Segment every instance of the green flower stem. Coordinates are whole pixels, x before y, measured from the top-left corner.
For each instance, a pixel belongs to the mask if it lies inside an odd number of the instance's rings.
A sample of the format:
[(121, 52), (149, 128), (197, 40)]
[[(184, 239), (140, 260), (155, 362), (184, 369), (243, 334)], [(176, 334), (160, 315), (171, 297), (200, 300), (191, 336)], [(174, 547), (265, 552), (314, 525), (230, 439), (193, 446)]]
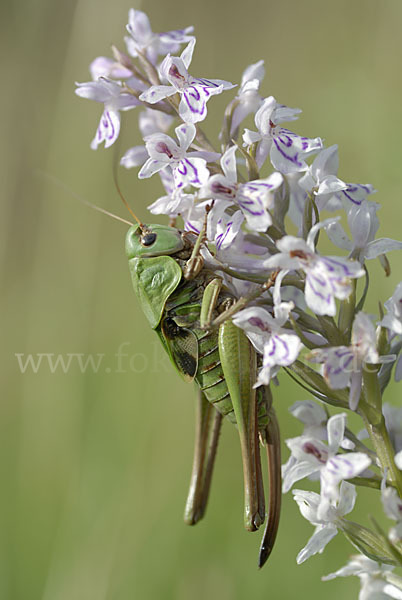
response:
[(367, 365), (368, 368), (363, 371), (364, 393), (365, 398), (360, 404), (359, 411), (365, 423), (369, 435), (381, 464), (383, 470), (387, 469), (387, 477), (396, 488), (402, 498), (402, 474), (396, 466), (394, 460), (395, 451), (390, 440), (382, 412), (382, 400), (377, 371), (372, 365)]
[(341, 302), (340, 307), (338, 325), (340, 331), (345, 339), (347, 345), (350, 343), (350, 339), (353, 321), (355, 313), (356, 295), (356, 278), (351, 283), (352, 289), (351, 293), (346, 299)]
[(352, 484), (370, 488), (379, 490), (381, 487), (381, 479), (379, 478), (377, 479), (373, 477), (369, 478), (363, 477), (356, 477), (348, 479), (348, 482), (352, 483)]
[(321, 326), (324, 331), (327, 338), (331, 345), (337, 346), (345, 344), (345, 340), (342, 334), (338, 328), (333, 318), (328, 316), (317, 315), (317, 318)]

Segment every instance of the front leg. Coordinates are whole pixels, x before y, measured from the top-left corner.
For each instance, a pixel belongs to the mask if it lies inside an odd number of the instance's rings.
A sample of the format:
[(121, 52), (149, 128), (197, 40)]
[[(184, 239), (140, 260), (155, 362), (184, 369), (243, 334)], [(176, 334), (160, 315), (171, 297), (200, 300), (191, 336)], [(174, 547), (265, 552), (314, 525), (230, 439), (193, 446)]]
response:
[(201, 307), (200, 318), (200, 325), (202, 329), (209, 329), (212, 321), (213, 315), (218, 303), (219, 297), (220, 292), (222, 287), (222, 279), (218, 278), (214, 278), (206, 287), (204, 291)]
[(200, 272), (204, 264), (204, 260), (200, 253), (202, 245), (206, 240), (207, 224), (208, 215), (212, 207), (213, 207), (214, 201), (212, 201), (211, 205), (207, 206), (205, 212), (205, 216), (203, 225), (198, 235), (192, 251), (191, 257), (188, 260), (184, 268), (183, 273), (184, 279), (191, 280), (195, 278)]

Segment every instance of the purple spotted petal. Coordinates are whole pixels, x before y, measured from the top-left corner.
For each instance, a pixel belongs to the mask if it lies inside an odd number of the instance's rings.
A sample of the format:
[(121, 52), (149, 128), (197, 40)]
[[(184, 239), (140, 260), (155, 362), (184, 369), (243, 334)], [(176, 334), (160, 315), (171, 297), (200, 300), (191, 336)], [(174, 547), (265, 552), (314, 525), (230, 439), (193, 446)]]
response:
[(191, 84), (195, 85), (199, 85), (210, 90), (216, 90), (215, 92), (211, 91), (212, 94), (221, 93), (221, 88), (225, 90), (231, 89), (237, 86), (225, 80), (216, 79), (196, 78), (191, 78)]
[(236, 200), (244, 214), (250, 227), (256, 231), (264, 232), (271, 224), (272, 220), (268, 210), (273, 204), (273, 199), (272, 192), (280, 186), (282, 182), (282, 176), (278, 173), (274, 173), (269, 179), (253, 181), (240, 185), (237, 193)]
[(109, 147), (115, 142), (118, 137), (120, 129), (120, 115), (118, 111), (109, 110), (105, 110), (102, 115), (100, 120), (96, 134), (91, 143), (91, 148), (96, 150), (100, 143), (105, 142), (105, 148)]
[(341, 389), (347, 387), (351, 377), (356, 368), (356, 363), (354, 354), (351, 349), (343, 346), (334, 349), (330, 352), (324, 367), (324, 376), (332, 389)]
[(225, 176), (231, 183), (235, 184), (237, 181), (236, 153), (237, 149), (235, 145), (228, 148), (222, 156), (221, 161), (221, 166)]
[(149, 156), (153, 159), (163, 161), (168, 164), (181, 158), (182, 154), (181, 150), (171, 137), (163, 133), (155, 133), (145, 138), (146, 146)]
[(305, 297), (308, 307), (318, 315), (325, 315), (334, 316), (336, 313), (336, 306), (333, 292), (333, 288), (325, 272), (315, 271), (312, 270), (307, 273), (305, 289)]
[(342, 413), (337, 415), (332, 416), (328, 421), (327, 426), (328, 440), (329, 448), (331, 452), (336, 453), (343, 440), (346, 423), (346, 413)]
[(225, 218), (225, 216), (218, 220), (216, 228), (216, 232), (215, 239), (216, 247), (217, 251), (227, 249), (232, 244), (240, 230), (242, 224), (244, 219), (244, 215), (240, 211), (236, 211), (230, 218)]
[(327, 462), (325, 468), (321, 469), (320, 475), (321, 483), (321, 501), (317, 513), (318, 519), (325, 519), (331, 504), (338, 501), (340, 497), (339, 483), (344, 480), (354, 478), (367, 468), (371, 464), (371, 460), (365, 453), (349, 453), (345, 455), (332, 456)]
[(197, 81), (193, 84), (188, 85), (182, 90), (181, 99), (179, 107), (179, 113), (184, 122), (189, 123), (195, 123), (204, 120), (207, 114), (207, 109), (206, 104), (210, 97), (223, 91), (223, 86), (216, 87), (205, 84), (204, 86)]
[(201, 191), (201, 196), (207, 198), (219, 198), (225, 200), (234, 201), (237, 195), (238, 187), (236, 183), (234, 183), (222, 174), (217, 174), (210, 177), (208, 181)]
[(251, 229), (255, 231), (265, 232), (272, 222), (272, 219), (268, 211), (265, 207), (260, 197), (257, 194), (254, 198), (250, 196), (243, 196), (242, 194), (238, 194), (237, 199), (238, 204), (246, 218), (248, 224)]
[(327, 462), (324, 475), (323, 476), (326, 480), (334, 482), (339, 482), (345, 479), (349, 479), (357, 476), (371, 464), (371, 459), (364, 453), (356, 452), (354, 453), (350, 453), (343, 455), (337, 455), (330, 458)]
[(377, 192), (371, 184), (354, 184), (348, 183), (347, 188), (338, 194), (338, 197), (343, 200), (344, 204), (347, 209), (351, 205), (359, 205), (366, 199), (367, 195)]
[(243, 328), (248, 333), (252, 332), (263, 336), (267, 339), (271, 334), (273, 329), (275, 329), (275, 320), (268, 310), (259, 306), (252, 306), (239, 311), (233, 318), (233, 323), (237, 326)]
[(296, 359), (301, 349), (302, 344), (296, 335), (286, 334), (281, 333), (272, 335), (268, 343), (265, 345), (264, 350), (263, 365), (272, 367), (276, 365), (287, 366), (293, 363)]
[(364, 271), (358, 262), (339, 257), (317, 257), (306, 269), (307, 276), (306, 280), (305, 293), (307, 304), (316, 314), (334, 316), (336, 312), (335, 298), (344, 299), (350, 295), (351, 289), (350, 278), (356, 278), (364, 275)]
[(175, 129), (176, 136), (179, 141), (180, 149), (185, 152), (189, 147), (193, 141), (196, 134), (196, 129), (194, 125), (189, 123), (184, 123)]
[(281, 128), (276, 130), (270, 152), (271, 161), (274, 167), (281, 173), (286, 174), (293, 172), (303, 171), (308, 167), (304, 159), (313, 152), (317, 151), (322, 148), (322, 142), (320, 138), (311, 139), (299, 136), (286, 129)]
[(173, 172), (174, 176), (174, 180), (177, 188), (186, 187), (188, 184), (198, 188), (205, 184), (209, 177), (209, 171), (206, 165), (206, 161), (200, 158), (183, 158)]
[(299, 437), (286, 440), (286, 444), (290, 449), (293, 455), (300, 461), (306, 461), (315, 465), (316, 470), (323, 468), (328, 460), (328, 447), (321, 441), (315, 438), (304, 436)]

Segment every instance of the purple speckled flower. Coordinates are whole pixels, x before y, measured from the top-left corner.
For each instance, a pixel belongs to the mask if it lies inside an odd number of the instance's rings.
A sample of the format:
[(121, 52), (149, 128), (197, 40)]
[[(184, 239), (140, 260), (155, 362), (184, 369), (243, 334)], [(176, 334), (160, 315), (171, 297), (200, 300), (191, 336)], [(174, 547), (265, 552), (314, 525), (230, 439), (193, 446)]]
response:
[(338, 150), (338, 146), (335, 145), (321, 150), (298, 183), (302, 189), (306, 192), (314, 194), (317, 207), (319, 211), (325, 210), (334, 211), (343, 208), (347, 211), (354, 207), (359, 207), (366, 199), (368, 195), (376, 191), (372, 185), (368, 184), (359, 184), (345, 183), (337, 177), (339, 165)]
[(342, 389), (350, 385), (349, 405), (352, 410), (356, 410), (359, 402), (361, 391), (363, 370), (365, 363), (376, 364), (393, 360), (393, 356), (379, 356), (377, 349), (376, 334), (374, 326), (369, 317), (361, 310), (356, 316), (353, 323), (351, 345), (316, 349), (310, 355), (310, 360), (314, 362), (323, 363), (323, 375), (331, 389)]
[(159, 33), (153, 33), (147, 14), (139, 10), (129, 9), (129, 22), (127, 26), (127, 30), (130, 36), (125, 38), (127, 49), (131, 56), (137, 57), (139, 53), (144, 54), (155, 65), (159, 55), (165, 55), (170, 52), (178, 52), (181, 44), (188, 42), (194, 37), (190, 35), (194, 29), (191, 25), (183, 30), (176, 30)]
[(314, 473), (319, 473), (321, 484), (321, 497), (316, 513), (318, 519), (325, 519), (331, 506), (340, 501), (339, 486), (342, 480), (354, 478), (367, 468), (372, 461), (366, 454), (359, 452), (351, 452), (339, 455), (337, 453), (343, 440), (346, 423), (346, 414), (342, 413), (331, 417), (328, 421), (327, 426), (328, 446), (318, 439), (305, 435), (287, 440), (286, 443), (295, 459), (291, 468), (283, 476), (283, 493), (289, 491), (295, 482)]
[(163, 133), (156, 133), (145, 137), (146, 147), (149, 157), (141, 169), (138, 175), (140, 179), (149, 177), (167, 167), (172, 169), (176, 188), (183, 188), (189, 185), (198, 188), (202, 186), (209, 178), (209, 172), (206, 166), (207, 160), (215, 160), (218, 154), (200, 151), (192, 152), (187, 152), (196, 134), (196, 130), (193, 124), (185, 123), (175, 129), (176, 134), (179, 141), (179, 145), (169, 136)]
[(322, 142), (320, 138), (311, 139), (300, 136), (286, 129), (278, 126), (279, 124), (297, 119), (300, 109), (294, 109), (278, 104), (274, 97), (270, 96), (263, 101), (255, 116), (255, 122), (258, 132), (245, 129), (243, 136), (244, 145), (249, 146), (253, 144), (257, 144), (256, 155), (257, 165), (261, 168), (269, 154), (271, 162), (275, 169), (284, 174), (307, 170), (305, 159), (313, 153), (322, 148)]
[(263, 366), (259, 373), (255, 387), (262, 385), (268, 385), (271, 378), (277, 367), (284, 366), (288, 366), (295, 361), (301, 349), (302, 344), (297, 335), (291, 333), (282, 327), (288, 318), (290, 311), (294, 306), (290, 303), (283, 303), (279, 302), (274, 308), (274, 315), (271, 315), (266, 309), (257, 306), (247, 308), (237, 313), (233, 318), (233, 323), (245, 331), (248, 337), (258, 352), (263, 353)]
[(329, 505), (325, 515), (319, 515), (319, 511), (321, 500), (320, 494), (313, 492), (302, 490), (293, 490), (293, 496), (299, 507), (301, 514), (316, 527), (315, 532), (309, 540), (306, 545), (299, 553), (296, 559), (297, 564), (300, 564), (312, 556), (323, 551), (328, 542), (336, 535), (343, 516), (352, 511), (354, 507), (357, 495), (355, 486), (343, 480), (340, 487), (339, 499), (336, 503)]
[(220, 256), (222, 252), (230, 247), (233, 243), (238, 235), (244, 220), (244, 215), (239, 209), (232, 214), (228, 214), (226, 211), (227, 205), (223, 202), (221, 203), (216, 203), (211, 211), (209, 212), (207, 226), (207, 237), (209, 241), (215, 241), (216, 255)]
[(179, 58), (168, 55), (163, 61), (159, 69), (161, 77), (167, 81), (169, 85), (160, 85), (152, 86), (140, 96), (140, 100), (153, 104), (173, 95), (178, 92), (181, 97), (179, 108), (179, 114), (185, 123), (196, 123), (205, 119), (207, 112), (206, 104), (212, 95), (220, 94), (223, 90), (232, 88), (236, 86), (225, 80), (196, 78), (190, 76), (187, 69), (190, 65), (195, 44), (195, 39), (192, 39)]
[(95, 81), (75, 84), (78, 86), (75, 92), (78, 96), (99, 102), (104, 104), (104, 110), (100, 120), (96, 134), (91, 144), (91, 149), (96, 149), (100, 143), (104, 142), (106, 148), (112, 145), (118, 137), (120, 129), (120, 111), (125, 111), (141, 104), (135, 96), (125, 93), (120, 82), (116, 82), (103, 77)]
[(375, 235), (379, 227), (379, 223), (376, 212), (381, 207), (376, 203), (366, 200), (362, 200), (360, 204), (352, 204), (348, 206), (347, 217), (352, 239), (349, 239), (342, 226), (337, 222), (332, 223), (327, 229), (328, 235), (334, 244), (343, 249), (349, 251), (349, 256), (357, 259), (363, 264), (365, 260), (374, 259), (390, 251), (402, 249), (402, 242), (388, 238), (381, 238), (375, 239)]
[(236, 152), (236, 146), (231, 146), (224, 154), (221, 159), (221, 164), (224, 174), (218, 174), (211, 176), (206, 184), (201, 191), (202, 196), (215, 199), (219, 199), (226, 202), (226, 206), (233, 204), (239, 206), (246, 219), (249, 226), (252, 230), (263, 232), (271, 225), (272, 221), (269, 209), (273, 208), (274, 200), (273, 193), (282, 185), (283, 179), (281, 173), (274, 173), (265, 179), (256, 180), (245, 183), (237, 183)]
[(322, 256), (316, 253), (314, 247), (314, 240), (318, 230), (334, 222), (332, 218), (313, 226), (306, 241), (302, 239), (287, 235), (280, 239), (276, 244), (281, 253), (272, 256), (263, 263), (266, 268), (301, 269), (306, 273), (305, 294), (306, 302), (309, 308), (319, 315), (335, 316), (336, 312), (335, 298), (344, 299), (350, 295), (352, 289), (350, 279), (364, 276), (364, 271), (359, 262), (336, 256)]

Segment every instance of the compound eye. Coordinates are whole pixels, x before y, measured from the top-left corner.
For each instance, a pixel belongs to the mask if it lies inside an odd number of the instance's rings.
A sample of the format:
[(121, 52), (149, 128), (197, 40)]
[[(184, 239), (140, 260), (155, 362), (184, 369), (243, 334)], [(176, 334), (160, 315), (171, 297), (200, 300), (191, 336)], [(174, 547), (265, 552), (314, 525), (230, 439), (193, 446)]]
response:
[(141, 245), (147, 247), (153, 245), (156, 240), (157, 236), (157, 234), (152, 232), (150, 232), (141, 236)]

